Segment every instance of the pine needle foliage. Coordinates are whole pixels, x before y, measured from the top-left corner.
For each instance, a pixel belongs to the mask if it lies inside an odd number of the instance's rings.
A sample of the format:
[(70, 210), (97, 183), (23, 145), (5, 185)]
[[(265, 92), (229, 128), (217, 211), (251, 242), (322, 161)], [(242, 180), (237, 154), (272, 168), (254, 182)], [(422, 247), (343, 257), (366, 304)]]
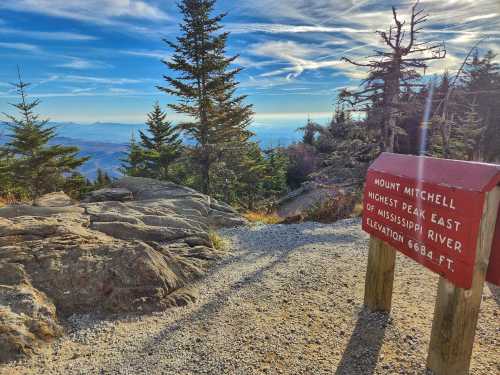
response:
[(226, 46), (229, 34), (222, 31), (221, 21), (226, 14), (211, 15), (214, 11), (215, 0), (182, 0), (178, 6), (184, 18), (180, 26), (181, 34), (175, 42), (164, 40), (174, 53), (171, 59), (164, 62), (169, 70), (176, 72), (175, 76), (164, 76), (168, 86), (158, 88), (168, 94), (179, 98), (179, 102), (168, 105), (178, 113), (186, 115), (192, 120), (180, 123), (181, 129), (197, 143), (192, 155), (198, 165), (201, 178), (201, 190), (205, 193), (210, 193), (211, 183), (210, 179), (212, 166), (223, 158), (228, 149), (238, 148), (253, 135), (248, 129), (253, 114), (251, 105), (244, 104), (245, 96), (236, 95), (237, 84), (236, 77), (242, 68), (231, 68), (237, 56), (226, 57)]
[(47, 119), (41, 119), (34, 109), (41, 103), (38, 99), (28, 101), (26, 90), (30, 84), (23, 82), (20, 73), (18, 83), (14, 84), (21, 101), (11, 105), (19, 112), (18, 116), (4, 113), (8, 120), (6, 124), (9, 130), (8, 139), (3, 149), (3, 153), (8, 156), (8, 172), (15, 187), (23, 187), (31, 198), (62, 188), (65, 183), (65, 179), (80, 166), (88, 160), (88, 158), (78, 156), (79, 149), (73, 146), (49, 145), (56, 135), (55, 127), (49, 126)]
[(182, 142), (178, 129), (171, 124), (167, 119), (167, 114), (161, 110), (158, 101), (154, 106), (153, 110), (148, 114), (148, 118), (146, 123), (148, 127), (148, 133), (140, 131), (141, 145), (143, 151), (143, 155), (145, 159), (145, 166), (147, 173), (150, 177), (166, 181), (169, 177), (169, 167), (180, 155), (182, 151)]

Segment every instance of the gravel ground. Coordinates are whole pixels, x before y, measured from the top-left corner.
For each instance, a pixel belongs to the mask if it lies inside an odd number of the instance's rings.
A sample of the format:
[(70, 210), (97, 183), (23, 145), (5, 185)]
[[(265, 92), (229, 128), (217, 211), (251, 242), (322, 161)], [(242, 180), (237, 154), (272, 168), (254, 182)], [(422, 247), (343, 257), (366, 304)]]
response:
[[(433, 312), (437, 277), (410, 260), (398, 255), (391, 316), (367, 313), (362, 307), (367, 251), (367, 236), (360, 230), (359, 220), (346, 220), (332, 225), (309, 223), (293, 225), (254, 226), (220, 231), (230, 244), (233, 253), (218, 264), (209, 275), (196, 283), (201, 293), (198, 302), (193, 305), (143, 317), (118, 317), (102, 321), (92, 316), (73, 316), (67, 323), (68, 334), (43, 353), (27, 361), (0, 367), (0, 374), (251, 374), (425, 374), (425, 362)], [(499, 332), (500, 289), (487, 285), (484, 293), (471, 367), (471, 375), (500, 374)]]

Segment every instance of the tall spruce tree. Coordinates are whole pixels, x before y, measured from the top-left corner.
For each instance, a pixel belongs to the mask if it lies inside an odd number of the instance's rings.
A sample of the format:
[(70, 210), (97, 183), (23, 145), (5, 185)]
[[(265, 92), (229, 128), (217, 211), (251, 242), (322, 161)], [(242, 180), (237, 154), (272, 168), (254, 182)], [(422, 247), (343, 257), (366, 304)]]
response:
[(162, 180), (169, 179), (169, 167), (180, 155), (182, 151), (182, 141), (177, 128), (167, 121), (167, 114), (162, 111), (160, 105), (156, 103), (151, 113), (148, 114), (148, 119), (146, 123), (148, 127), (148, 134), (144, 132), (140, 131), (141, 145), (144, 151), (145, 163), (145, 167), (150, 177)]
[(26, 91), (29, 84), (22, 81), (20, 73), (18, 73), (18, 83), (14, 84), (20, 97), (20, 102), (11, 105), (19, 111), (19, 117), (8, 114), (3, 114), (9, 119), (6, 123), (9, 129), (9, 141), (5, 144), (4, 151), (12, 158), (9, 164), (13, 185), (24, 187), (29, 195), (33, 197), (62, 188), (68, 175), (89, 159), (77, 156), (79, 151), (77, 147), (57, 145), (49, 145), (56, 135), (54, 127), (48, 126), (48, 120), (42, 120), (34, 111), (39, 104), (39, 100), (28, 101)]
[(239, 96), (235, 93), (238, 83), (235, 77), (242, 69), (234, 69), (230, 66), (238, 56), (226, 57), (226, 45), (229, 33), (221, 31), (222, 27), (220, 22), (226, 14), (213, 15), (215, 0), (183, 0), (178, 4), (183, 17), (181, 33), (176, 42), (165, 41), (174, 51), (172, 59), (164, 62), (169, 69), (178, 72), (176, 76), (164, 76), (169, 86), (157, 88), (180, 99), (178, 103), (169, 106), (177, 112), (189, 116), (192, 120), (179, 125), (196, 143), (193, 155), (201, 176), (201, 190), (205, 193), (210, 193), (211, 166), (224, 156), (227, 149), (233, 149), (249, 139), (252, 134), (247, 128), (252, 118), (252, 106), (244, 104), (245, 96)]

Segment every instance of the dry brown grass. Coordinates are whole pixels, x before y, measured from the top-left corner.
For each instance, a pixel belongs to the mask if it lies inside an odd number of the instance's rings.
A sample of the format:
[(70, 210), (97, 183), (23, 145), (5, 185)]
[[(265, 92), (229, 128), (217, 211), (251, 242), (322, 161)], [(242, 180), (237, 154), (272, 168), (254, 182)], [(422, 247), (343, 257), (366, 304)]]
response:
[(226, 242), (223, 237), (220, 236), (216, 231), (210, 230), (208, 234), (209, 234), (209, 238), (212, 245), (214, 249), (222, 251), (226, 251), (228, 246)]
[(277, 224), (282, 223), (283, 219), (275, 213), (271, 213), (259, 212), (250, 211), (246, 213), (245, 212), (244, 216), (247, 220), (253, 223), (273, 224)]
[(5, 192), (1, 195), (0, 196), (0, 207), (7, 206), (7, 205), (26, 204), (31, 204), (32, 202), (28, 194), (22, 191), (14, 191), (16, 190), (5, 193)]
[(353, 209), (352, 214), (353, 217), (361, 217), (363, 213), (363, 203), (359, 202), (357, 203), (356, 203)]

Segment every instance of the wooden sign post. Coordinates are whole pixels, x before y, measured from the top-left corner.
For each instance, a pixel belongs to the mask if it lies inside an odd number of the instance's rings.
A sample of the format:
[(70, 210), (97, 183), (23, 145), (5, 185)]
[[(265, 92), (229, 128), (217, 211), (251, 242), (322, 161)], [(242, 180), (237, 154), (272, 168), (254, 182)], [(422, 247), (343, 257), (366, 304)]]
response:
[(370, 167), (367, 174), (364, 198), (363, 229), (371, 234), (365, 288), (365, 305), (372, 311), (390, 311), (392, 295), (396, 251), (400, 251), (431, 270), (441, 275), (439, 282), (427, 364), (428, 368), (438, 375), (459, 375), (468, 373), (483, 287), (485, 280), (500, 285), (500, 221), (496, 221), (500, 214), (500, 165), (487, 164), (383, 153)]

